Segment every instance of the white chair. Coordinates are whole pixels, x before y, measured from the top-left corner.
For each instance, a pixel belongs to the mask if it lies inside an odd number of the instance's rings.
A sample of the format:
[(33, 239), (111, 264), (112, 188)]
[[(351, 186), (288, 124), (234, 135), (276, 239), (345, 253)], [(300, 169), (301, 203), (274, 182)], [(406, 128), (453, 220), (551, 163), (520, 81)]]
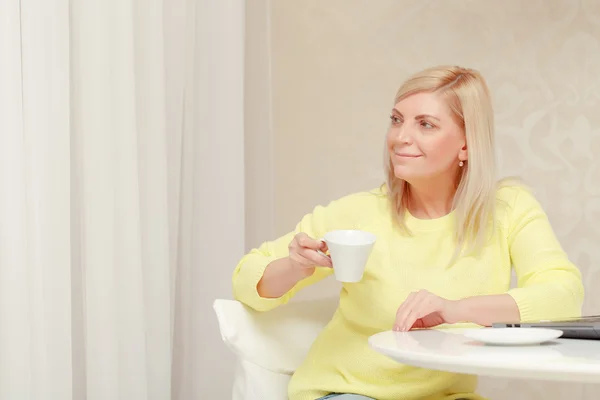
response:
[(293, 373), (303, 360), (313, 342), (319, 333), (330, 320), (338, 305), (338, 297), (307, 301), (294, 301), (270, 311), (259, 313), (236, 301), (219, 299), (214, 302), (213, 306), (217, 316), (222, 339), (237, 357), (232, 396), (232, 400), (287, 400), (287, 386)]

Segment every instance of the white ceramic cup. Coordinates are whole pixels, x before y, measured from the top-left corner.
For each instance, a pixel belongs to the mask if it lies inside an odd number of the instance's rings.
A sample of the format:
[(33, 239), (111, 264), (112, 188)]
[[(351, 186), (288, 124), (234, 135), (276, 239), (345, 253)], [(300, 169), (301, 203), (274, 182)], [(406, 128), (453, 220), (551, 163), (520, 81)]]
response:
[(357, 282), (361, 280), (369, 257), (377, 237), (369, 232), (358, 230), (337, 230), (326, 233), (322, 240), (327, 244), (332, 262), (334, 273), (336, 280), (343, 282)]

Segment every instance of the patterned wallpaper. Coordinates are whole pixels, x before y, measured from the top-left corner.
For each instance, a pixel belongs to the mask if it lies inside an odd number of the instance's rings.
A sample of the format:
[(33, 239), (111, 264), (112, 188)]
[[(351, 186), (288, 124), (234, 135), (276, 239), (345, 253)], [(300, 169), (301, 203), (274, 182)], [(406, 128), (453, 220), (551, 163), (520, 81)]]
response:
[[(345, 194), (377, 185), (383, 180), (381, 154), (391, 100), (399, 84), (408, 74), (430, 65), (455, 64), (479, 69), (487, 79), (493, 93), (496, 114), (498, 151), (501, 175), (518, 175), (532, 185), (545, 208), (562, 243), (572, 259), (582, 269), (587, 291), (585, 312), (600, 313), (600, 293), (592, 289), (600, 287), (600, 0), (478, 0), (427, 1), (389, 0), (313, 0), (295, 1), (276, 0), (271, 2), (271, 21), (274, 172), (274, 216), (276, 235), (288, 231), (302, 215), (314, 206)], [(479, 391), (493, 399), (592, 399), (598, 397), (598, 388), (591, 385), (537, 382), (482, 378)]]

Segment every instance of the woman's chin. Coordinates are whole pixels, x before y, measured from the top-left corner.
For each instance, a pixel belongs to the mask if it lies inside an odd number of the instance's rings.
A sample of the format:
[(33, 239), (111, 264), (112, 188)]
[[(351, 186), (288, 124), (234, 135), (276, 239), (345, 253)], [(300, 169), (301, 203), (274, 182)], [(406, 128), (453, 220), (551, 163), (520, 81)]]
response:
[(411, 168), (408, 167), (403, 165), (395, 165), (394, 168), (394, 174), (396, 178), (401, 179), (407, 181), (411, 180), (410, 179), (415, 177), (415, 175)]

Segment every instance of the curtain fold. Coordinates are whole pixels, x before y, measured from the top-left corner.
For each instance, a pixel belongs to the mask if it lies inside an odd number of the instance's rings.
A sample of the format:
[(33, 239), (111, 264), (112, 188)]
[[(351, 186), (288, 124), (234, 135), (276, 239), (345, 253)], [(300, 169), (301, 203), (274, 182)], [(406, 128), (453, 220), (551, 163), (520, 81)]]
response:
[[(217, 3), (207, 0), (108, 0), (96, 3), (83, 0), (0, 0), (0, 224), (0, 400), (187, 400), (204, 398), (218, 374), (226, 374), (232, 364), (218, 356), (223, 353), (217, 331), (207, 333), (205, 326), (216, 327), (210, 305), (212, 298), (228, 296), (229, 270), (216, 280), (205, 260), (227, 225), (220, 226), (218, 215), (226, 214), (225, 225), (240, 218), (242, 229), (227, 240), (232, 251), (223, 258), (229, 266), (243, 253), (243, 116), (243, 2), (232, 0)], [(225, 202), (214, 198), (215, 189), (224, 195)], [(211, 264), (223, 256), (209, 255)], [(221, 166), (232, 156), (231, 168)]]
[(166, 399), (170, 394), (171, 341), (169, 244), (168, 235), (167, 172), (162, 25), (163, 1), (112, 0), (96, 4), (97, 9), (92, 9), (86, 1), (73, 1), (74, 36), (72, 61), (75, 72), (71, 86), (77, 94), (78, 103), (73, 104), (74, 119), (81, 119), (74, 134), (80, 137), (81, 169), (81, 236), (86, 332), (86, 362), (88, 399)]
[(27, 198), (25, 144), (23, 121), (23, 107), (20, 14), (20, 8), (17, 2), (0, 2), (0, 50), (3, 60), (0, 64), (0, 158), (0, 187), (10, 188), (12, 196), (0, 196), (0, 326), (5, 328), (0, 330), (0, 380), (0, 399), (21, 396), (28, 398), (31, 393), (29, 388), (32, 356), (29, 345), (32, 340), (31, 323), (31, 306), (27, 241)]
[(68, 398), (72, 389), (71, 361), (70, 228), (70, 171), (69, 22), (68, 0), (46, 2), (38, 0), (26, 2), (4, 1), (0, 3), (0, 169), (0, 314), (0, 398), (12, 399), (43, 398)]

